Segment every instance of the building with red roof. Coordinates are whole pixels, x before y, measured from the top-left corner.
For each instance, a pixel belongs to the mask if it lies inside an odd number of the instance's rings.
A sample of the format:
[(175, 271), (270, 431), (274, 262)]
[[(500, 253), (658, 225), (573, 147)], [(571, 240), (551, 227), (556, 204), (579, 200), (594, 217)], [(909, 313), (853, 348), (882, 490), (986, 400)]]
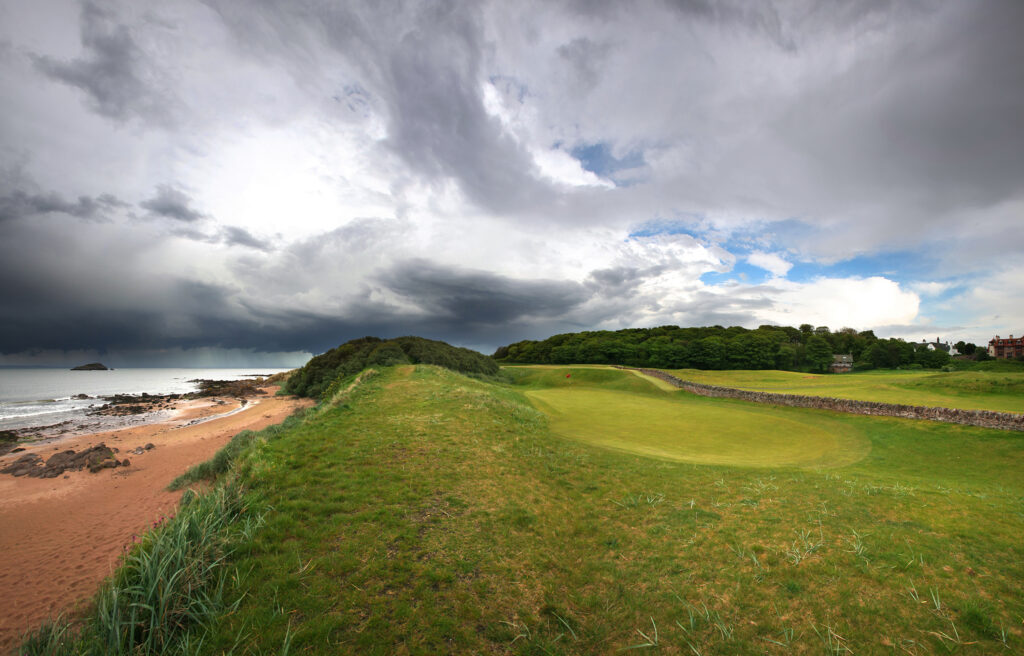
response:
[(1014, 338), (1012, 334), (1007, 338), (1002, 338), (997, 335), (989, 342), (988, 353), (992, 358), (1007, 359), (1024, 357), (1024, 337)]

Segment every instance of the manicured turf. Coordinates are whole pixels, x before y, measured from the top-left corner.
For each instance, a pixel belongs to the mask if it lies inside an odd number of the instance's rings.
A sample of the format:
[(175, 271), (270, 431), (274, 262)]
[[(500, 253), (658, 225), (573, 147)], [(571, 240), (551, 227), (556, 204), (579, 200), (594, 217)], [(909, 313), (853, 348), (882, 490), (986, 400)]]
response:
[(531, 408), (522, 394), (585, 399), (561, 402), (562, 414), (618, 411), (640, 424), (653, 405), (657, 414), (676, 404), (692, 417), (743, 411), (739, 402), (698, 399), (687, 405), (629, 372), (567, 368), (512, 373), (520, 382), (512, 387), (473, 380), (432, 367), (391, 368), (366, 379), (322, 413), (239, 461), (255, 505), (265, 508), (266, 524), (229, 564), (241, 574), (231, 592), (246, 595), (237, 611), (220, 619), (203, 653), (280, 653), (287, 643), (290, 654), (426, 654), (449, 653), (582, 654), (644, 651), (673, 654), (1018, 653), (1024, 648), (1021, 584), (1024, 571), (1024, 439), (1018, 434), (934, 423), (759, 407), (761, 420), (804, 423), (823, 432), (849, 433), (871, 445), (865, 457), (842, 467), (701, 465), (638, 455), (556, 435), (558, 422)]
[[(825, 413), (773, 408), (752, 404), (703, 399), (686, 394), (663, 391), (653, 384), (655, 379), (645, 379), (634, 392), (606, 389), (593, 383), (593, 378), (622, 377), (620, 372), (597, 373), (591, 369), (576, 368), (568, 379), (561, 375), (553, 380), (556, 386), (530, 390), (526, 396), (550, 416), (552, 432), (560, 436), (605, 447), (667, 459), (706, 464), (724, 464), (763, 467), (792, 466), (816, 466), (831, 467), (851, 464), (863, 458), (870, 450), (870, 440)], [(516, 371), (522, 385), (535, 386), (525, 367)], [(536, 372), (550, 385), (550, 372)]]
[(1000, 372), (873, 371), (842, 374), (819, 375), (782, 371), (712, 371), (686, 369), (665, 371), (679, 378), (700, 383), (750, 390), (840, 398), (901, 404), (1024, 413), (1024, 373)]

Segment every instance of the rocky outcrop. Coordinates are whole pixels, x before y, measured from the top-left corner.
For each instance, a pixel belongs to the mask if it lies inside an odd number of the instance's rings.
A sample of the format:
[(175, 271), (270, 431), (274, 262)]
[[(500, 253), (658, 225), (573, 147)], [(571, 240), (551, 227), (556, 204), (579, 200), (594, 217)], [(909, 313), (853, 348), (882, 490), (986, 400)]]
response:
[(106, 366), (98, 362), (91, 363), (78, 366), (71, 369), (73, 371), (104, 371), (109, 369)]
[(36, 453), (25, 454), (6, 467), (0, 470), (0, 473), (13, 475), (17, 477), (26, 476), (37, 478), (55, 478), (67, 471), (77, 471), (87, 468), (94, 473), (105, 469), (131, 465), (128, 460), (120, 461), (115, 457), (115, 450), (102, 443), (79, 452), (68, 450), (55, 454), (45, 461)]
[[(135, 415), (164, 410), (171, 409), (174, 402), (185, 399), (192, 399), (222, 396), (235, 398), (241, 401), (244, 406), (247, 402), (245, 398), (268, 394), (262, 387), (262, 379), (234, 381), (196, 379), (191, 381), (200, 387), (197, 391), (184, 394), (150, 394), (144, 392), (140, 394), (116, 394), (102, 397), (105, 403), (87, 411), (92, 415), (121, 416)], [(220, 405), (225, 405), (227, 401), (215, 400)]]
[(14, 431), (4, 430), (0, 432), (0, 455), (3, 455), (16, 449), (17, 447), (19, 436)]
[(995, 429), (1024, 431), (1024, 415), (981, 410), (968, 410), (939, 407), (915, 406), (823, 397), (752, 391), (704, 384), (683, 380), (659, 370), (639, 368), (640, 372), (662, 380), (684, 390), (706, 397), (729, 398), (765, 404), (829, 410), (854, 414), (897, 417), (947, 422)]
[(261, 387), (265, 384), (262, 378), (231, 381), (221, 380), (197, 379), (189, 381), (198, 385), (198, 390), (190, 394), (190, 398), (198, 398), (218, 396), (232, 397), (238, 399), (244, 399), (251, 396), (264, 395), (268, 393)]

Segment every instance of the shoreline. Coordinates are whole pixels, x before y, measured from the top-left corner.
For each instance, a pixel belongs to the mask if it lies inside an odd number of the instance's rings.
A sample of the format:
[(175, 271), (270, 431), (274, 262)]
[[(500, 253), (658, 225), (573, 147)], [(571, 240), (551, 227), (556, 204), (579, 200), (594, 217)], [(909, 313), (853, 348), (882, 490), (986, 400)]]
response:
[(268, 393), (242, 401), (225, 402), (219, 397), (180, 400), (168, 416), (152, 422), (111, 430), (72, 435), (66, 434), (17, 445), (24, 450), (0, 455), (0, 469), (28, 453), (36, 453), (44, 458), (68, 449), (80, 451), (102, 443), (131, 459), (130, 465), (91, 473), (87, 470), (69, 471), (56, 478), (46, 479), (0, 475), (0, 551), (0, 583), (8, 610), (0, 616), (0, 654), (15, 648), (23, 634), (59, 612), (72, 613), (86, 606), (102, 582), (115, 568), (125, 546), (163, 516), (173, 514), (183, 491), (167, 492), (167, 484), (191, 466), (207, 460), (241, 430), (258, 430), (284, 420), (297, 409), (311, 405), (311, 400), (274, 396), (275, 388), (265, 388)]

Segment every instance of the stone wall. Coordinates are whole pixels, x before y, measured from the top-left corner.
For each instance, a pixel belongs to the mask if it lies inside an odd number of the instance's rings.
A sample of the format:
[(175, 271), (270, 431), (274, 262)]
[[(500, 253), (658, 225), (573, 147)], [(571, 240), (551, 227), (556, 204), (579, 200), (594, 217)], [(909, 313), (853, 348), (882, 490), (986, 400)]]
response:
[(686, 391), (706, 397), (729, 398), (759, 403), (796, 407), (820, 409), (856, 414), (886, 416), (947, 422), (997, 429), (1024, 431), (1024, 415), (981, 410), (967, 410), (938, 407), (915, 406), (823, 397), (751, 391), (685, 381), (662, 371), (640, 368), (639, 372), (658, 378)]

